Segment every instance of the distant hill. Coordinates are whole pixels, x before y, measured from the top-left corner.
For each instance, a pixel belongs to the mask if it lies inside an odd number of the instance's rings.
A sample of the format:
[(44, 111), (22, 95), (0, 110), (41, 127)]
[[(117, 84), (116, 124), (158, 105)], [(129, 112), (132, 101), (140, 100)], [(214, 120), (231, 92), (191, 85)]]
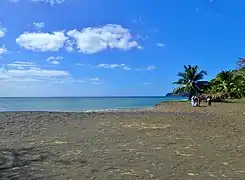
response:
[(176, 94), (172, 93), (168, 93), (165, 95), (166, 97), (173, 96), (177, 96), (188, 97), (188, 93), (183, 93), (185, 92)]

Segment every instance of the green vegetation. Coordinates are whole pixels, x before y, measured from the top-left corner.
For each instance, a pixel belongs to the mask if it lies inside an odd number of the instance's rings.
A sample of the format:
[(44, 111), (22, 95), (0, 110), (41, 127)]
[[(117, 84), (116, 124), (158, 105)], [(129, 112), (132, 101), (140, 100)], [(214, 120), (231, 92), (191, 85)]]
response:
[(173, 83), (179, 85), (176, 89), (174, 89), (173, 93), (177, 94), (181, 92), (187, 92), (189, 95), (189, 97), (196, 94), (210, 95), (216, 99), (238, 99), (245, 98), (245, 68), (244, 64), (240, 66), (239, 67), (239, 68), (234, 70), (222, 71), (216, 75), (216, 77), (208, 82), (206, 81), (200, 81), (205, 77), (203, 76), (207, 75), (206, 71), (201, 70), (201, 71), (198, 70), (198, 66), (184, 66), (184, 72), (181, 72), (176, 75), (180, 77), (178, 81)]
[(189, 66), (184, 66), (184, 72), (180, 72), (176, 75), (179, 77), (178, 81), (177, 81), (172, 84), (175, 84), (180, 85), (175, 89), (174, 89), (173, 93), (177, 94), (181, 92), (185, 92), (189, 93), (189, 98), (193, 95), (199, 93), (203, 92), (202, 91), (201, 87), (200, 87), (198, 82), (204, 78), (204, 75), (207, 75), (207, 72), (202, 70), (200, 71), (198, 70), (198, 66), (193, 66), (187, 65)]
[(238, 70), (221, 71), (215, 78), (210, 81), (211, 84), (210, 93), (222, 93), (228, 98), (240, 98), (244, 97), (245, 93), (245, 78), (239, 74), (244, 70), (242, 69)]

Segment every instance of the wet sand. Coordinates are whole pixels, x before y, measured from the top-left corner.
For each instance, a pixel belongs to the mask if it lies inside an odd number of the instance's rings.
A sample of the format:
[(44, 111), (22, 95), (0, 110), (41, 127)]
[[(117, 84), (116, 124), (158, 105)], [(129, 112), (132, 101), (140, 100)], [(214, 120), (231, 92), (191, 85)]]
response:
[(196, 179), (200, 180), (219, 179), (245, 179), (245, 103), (216, 103), (211, 107), (191, 107), (188, 103), (176, 102), (174, 103), (163, 103), (154, 109), (123, 112), (77, 113), (20, 112), (0, 113), (0, 179), (56, 179), (89, 180), (93, 179), (108, 180), (137, 180), (153, 179), (158, 180), (187, 180)]

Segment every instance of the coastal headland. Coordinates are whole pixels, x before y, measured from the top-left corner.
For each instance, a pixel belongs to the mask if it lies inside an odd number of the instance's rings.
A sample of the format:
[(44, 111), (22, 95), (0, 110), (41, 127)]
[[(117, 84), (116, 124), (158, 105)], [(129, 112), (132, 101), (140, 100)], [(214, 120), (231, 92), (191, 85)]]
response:
[(180, 179), (184, 180), (197, 179), (244, 179), (245, 175), (245, 102), (239, 101), (226, 103), (214, 103), (212, 107), (208, 107), (204, 104), (200, 107), (192, 107), (188, 102), (173, 102), (163, 103), (151, 109), (113, 112), (69, 113), (45, 112), (0, 112), (0, 179), (51, 179), (61, 180), (65, 179), (80, 180), (102, 179), (107, 180), (125, 179), (142, 180), (146, 179), (163, 180)]

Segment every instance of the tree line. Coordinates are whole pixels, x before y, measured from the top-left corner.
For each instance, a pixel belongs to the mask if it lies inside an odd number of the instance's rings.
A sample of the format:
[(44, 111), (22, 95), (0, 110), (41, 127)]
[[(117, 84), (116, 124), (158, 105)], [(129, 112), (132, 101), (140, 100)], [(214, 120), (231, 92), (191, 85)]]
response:
[(188, 93), (190, 99), (194, 95), (210, 95), (216, 98), (221, 99), (225, 99), (230, 98), (232, 99), (237, 98), (241, 98), (245, 97), (245, 59), (241, 58), (237, 61), (237, 69), (233, 69), (225, 71), (222, 71), (217, 74), (215, 78), (214, 78), (209, 81), (202, 81), (207, 73), (207, 72), (203, 70), (199, 70), (199, 68), (197, 65), (193, 66), (189, 65), (184, 67), (184, 71), (177, 74), (179, 78), (176, 82), (172, 83), (179, 86), (173, 90), (174, 94), (184, 93), (182, 92)]

